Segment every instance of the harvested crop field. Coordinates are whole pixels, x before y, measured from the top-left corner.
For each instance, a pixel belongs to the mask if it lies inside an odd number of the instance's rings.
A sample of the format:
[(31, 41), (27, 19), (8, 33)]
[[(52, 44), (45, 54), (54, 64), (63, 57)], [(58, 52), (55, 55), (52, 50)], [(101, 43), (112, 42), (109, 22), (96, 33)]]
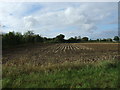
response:
[(109, 88), (107, 87), (112, 88), (120, 87), (118, 75), (118, 71), (120, 67), (120, 62), (118, 62), (119, 57), (118, 52), (118, 44), (116, 43), (76, 43), (46, 44), (41, 44), (37, 43), (39, 44), (23, 45), (19, 46), (12, 48), (14, 47), (7, 49), (7, 48), (3, 50), (3, 57), (2, 61), (3, 65), (2, 69), (2, 80), (3, 88)]
[(29, 63), (29, 62), (35, 65), (45, 65), (49, 63), (55, 64), (58, 63), (62, 63), (66, 61), (72, 62), (77, 61), (85, 63), (88, 62), (95, 62), (101, 60), (110, 60), (117, 59), (119, 57), (118, 54), (118, 43), (63, 43), (61, 44), (37, 44), (29, 46), (21, 46), (14, 48), (3, 50), (3, 64), (14, 64), (19, 65)]

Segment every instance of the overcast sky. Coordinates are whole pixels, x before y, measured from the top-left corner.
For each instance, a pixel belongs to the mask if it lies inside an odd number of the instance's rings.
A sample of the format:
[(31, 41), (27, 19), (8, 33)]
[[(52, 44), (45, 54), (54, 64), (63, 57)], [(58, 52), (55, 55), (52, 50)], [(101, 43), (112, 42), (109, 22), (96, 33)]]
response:
[(79, 36), (84, 37), (82, 36), (87, 36), (92, 39), (101, 38), (112, 38), (116, 35), (118, 34), (118, 3), (116, 2), (95, 2), (97, 3), (92, 2), (88, 2), (84, 3), (82, 2), (72, 3), (74, 2), (68, 3), (63, 2), (59, 3), (51, 2), (47, 3), (37, 2), (16, 2), (2, 3), (1, 1), (0, 6), (0, 30), (2, 30), (2, 32), (7, 32), (12, 31), (19, 32), (23, 33), (29, 30), (33, 30), (37, 35), (37, 33), (41, 35), (42, 36), (50, 37), (54, 37), (59, 34), (64, 34), (66, 37), (67, 38), (74, 36)]

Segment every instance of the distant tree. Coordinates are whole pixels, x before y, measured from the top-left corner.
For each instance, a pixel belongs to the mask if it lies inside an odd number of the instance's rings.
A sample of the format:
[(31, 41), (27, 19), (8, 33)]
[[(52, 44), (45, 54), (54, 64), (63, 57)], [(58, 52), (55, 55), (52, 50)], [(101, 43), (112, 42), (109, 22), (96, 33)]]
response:
[(22, 34), (20, 32), (16, 32), (15, 36), (16, 44), (20, 44), (24, 43), (24, 39)]
[(115, 41), (117, 42), (120, 41), (120, 37), (119, 36), (115, 36), (113, 40), (111, 40), (113, 39), (109, 38), (105, 39), (106, 38), (100, 39), (92, 40), (87, 37), (85, 37), (81, 38), (80, 36), (76, 37), (78, 36), (73, 37), (69, 37), (71, 38), (65, 40), (64, 37), (65, 39), (65, 35), (61, 34), (53, 38), (51, 38), (43, 37), (38, 34), (37, 35), (33, 33), (35, 32), (31, 31), (27, 31), (23, 36), (21, 33), (17, 32), (15, 33), (14, 31), (12, 32), (2, 34), (2, 43), (3, 47), (5, 46), (9, 46), (13, 45), (12, 46), (21, 44), (26, 43), (32, 43), (39, 42), (43, 43), (41, 42), (48, 43), (61, 43), (66, 42), (75, 43), (83, 41), (84, 42), (88, 42), (86, 41), (93, 42), (99, 42), (97, 41), (102, 42), (112, 42), (114, 40)]
[(75, 37), (76, 41), (78, 39), (76, 35)]
[(33, 36), (34, 34), (34, 32), (32, 31), (28, 31), (23, 35), (29, 36)]
[(104, 38), (100, 41), (105, 42), (108, 40)]
[(107, 38), (108, 43), (109, 42), (112, 42), (112, 39), (111, 38)]
[(81, 39), (81, 36), (78, 36), (78, 39)]
[(115, 36), (113, 40), (114, 40), (118, 42), (120, 39), (118, 36)]
[(54, 42), (61, 43), (59, 42), (64, 42), (64, 37), (66, 37), (62, 34), (59, 35), (55, 37), (57, 38), (54, 38)]
[(76, 39), (72, 37), (68, 39), (68, 42), (73, 43), (77, 42), (76, 41)]
[(34, 35), (34, 42), (43, 42), (44, 39), (40, 36), (38, 35)]
[(88, 41), (89, 38), (88, 37), (84, 37), (83, 36), (82, 41)]
[(2, 42), (3, 46), (6, 45), (4, 46), (16, 45), (24, 43), (23, 37), (21, 33), (17, 32), (16, 33), (14, 32), (8, 32), (10, 33), (2, 34), (2, 40), (3, 44)]
[(101, 40), (99, 39), (95, 40), (98, 42)]
[(27, 31), (24, 35), (25, 42), (29, 43), (33, 42), (32, 43), (34, 42), (34, 37), (35, 39), (33, 31)]
[(59, 35), (55, 38), (59, 38), (60, 40), (64, 40), (64, 37), (66, 37), (62, 34)]
[(46, 43), (47, 43), (47, 40), (49, 40), (45, 37), (43, 37), (43, 42)]
[(2, 37), (3, 45), (15, 45), (16, 44), (15, 37), (15, 32), (10, 32), (8, 33), (3, 35)]

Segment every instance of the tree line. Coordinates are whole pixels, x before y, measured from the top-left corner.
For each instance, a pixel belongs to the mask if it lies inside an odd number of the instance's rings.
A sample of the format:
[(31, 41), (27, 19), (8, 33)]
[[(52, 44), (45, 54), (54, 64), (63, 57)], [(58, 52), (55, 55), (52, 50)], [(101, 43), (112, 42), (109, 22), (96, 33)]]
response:
[(43, 43), (73, 43), (88, 42), (111, 42), (115, 41), (113, 42), (118, 42), (120, 41), (120, 37), (119, 36), (115, 36), (114, 39), (109, 38), (105, 39), (100, 39), (92, 40), (87, 37), (82, 37), (82, 38), (79, 36), (71, 37), (68, 39), (64, 39), (65, 37), (65, 35), (61, 34), (53, 38), (51, 38), (43, 37), (38, 34), (34, 34), (34, 32), (32, 31), (27, 31), (26, 33), (22, 34), (18, 32), (16, 32), (12, 31), (14, 32), (10, 32), (8, 33), (2, 34), (2, 45), (5, 46), (16, 45), (28, 43), (34, 43), (38, 42)]

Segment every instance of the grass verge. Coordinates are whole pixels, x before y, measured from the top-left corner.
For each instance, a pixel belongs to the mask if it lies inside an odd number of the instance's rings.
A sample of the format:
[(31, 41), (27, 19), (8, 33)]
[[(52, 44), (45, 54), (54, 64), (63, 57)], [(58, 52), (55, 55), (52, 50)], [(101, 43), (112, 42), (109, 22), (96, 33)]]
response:
[(31, 65), (11, 66), (4, 65), (3, 68), (3, 78), (2, 82), (3, 84), (3, 88), (119, 88), (120, 86), (118, 80), (119, 71), (118, 71), (120, 67), (120, 62), (116, 61), (106, 60), (97, 62), (93, 63), (81, 63), (77, 62), (69, 63), (71, 62), (66, 62), (62, 64), (57, 64), (55, 65), (49, 64), (45, 66), (35, 66)]

